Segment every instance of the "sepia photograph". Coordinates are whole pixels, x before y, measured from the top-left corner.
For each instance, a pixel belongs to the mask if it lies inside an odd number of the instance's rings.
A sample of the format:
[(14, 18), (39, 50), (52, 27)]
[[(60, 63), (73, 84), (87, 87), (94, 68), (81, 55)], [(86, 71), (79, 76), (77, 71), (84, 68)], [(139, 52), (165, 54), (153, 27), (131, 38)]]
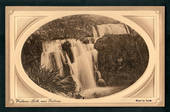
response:
[(142, 7), (90, 7), (33, 7), (26, 7), (6, 7), (6, 66), (10, 65), (6, 70), (6, 106), (11, 107), (27, 107), (50, 106), (54, 107), (57, 106), (61, 107), (70, 106), (134, 106), (164, 106), (164, 7), (145, 7), (141, 10)]
[(149, 55), (147, 45), (143, 39), (135, 30), (131, 28), (127, 25), (111, 18), (106, 17), (97, 15), (85, 14), (80, 15), (73, 15), (60, 18), (52, 21), (42, 26), (28, 37), (23, 46), (21, 55), (23, 68), (31, 80), (35, 82), (39, 86), (55, 94), (63, 95), (66, 97), (71, 97), (81, 99), (92, 98), (96, 98), (105, 96), (113, 94), (122, 90), (126, 88), (137, 81), (144, 72), (148, 64)]

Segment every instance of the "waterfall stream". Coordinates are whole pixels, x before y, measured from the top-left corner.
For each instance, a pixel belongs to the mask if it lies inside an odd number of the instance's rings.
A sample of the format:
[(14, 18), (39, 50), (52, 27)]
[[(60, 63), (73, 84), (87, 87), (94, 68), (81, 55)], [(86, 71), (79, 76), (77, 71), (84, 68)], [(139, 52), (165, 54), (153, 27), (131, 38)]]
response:
[(92, 26), (93, 33), (93, 37), (95, 38), (98, 38), (103, 36), (107, 34), (129, 34), (130, 32), (128, 26), (124, 24), (122, 24), (118, 23), (120, 24), (105, 24), (97, 25), (95, 30), (94, 26), (93, 28)]
[[(106, 87), (106, 86), (105, 82), (102, 78), (100, 71), (98, 69), (98, 52), (95, 48), (94, 50), (94, 45), (92, 41), (93, 39), (95, 43), (97, 39), (107, 34), (129, 34), (129, 30), (127, 26), (123, 24), (104, 24), (100, 25), (95, 26), (97, 27), (92, 27), (93, 31), (93, 37), (89, 38), (85, 38), (85, 39), (89, 39), (87, 43), (86, 44), (79, 40), (73, 39), (54, 40), (50, 41), (46, 41), (42, 43), (43, 53), (42, 51), (41, 58), (41, 68), (47, 69), (48, 70), (52, 70), (57, 69), (59, 74), (61, 77), (65, 75), (64, 64), (66, 64), (69, 66), (70, 74), (76, 84), (76, 92), (80, 93), (83, 97), (87, 98), (91, 98), (95, 97), (108, 95), (119, 90), (121, 88), (119, 87)], [(96, 83), (95, 75), (99, 76), (98, 77), (97, 84)], [(51, 55), (56, 59), (52, 60), (51, 59)], [(97, 86), (102, 86), (104, 85), (105, 87), (99, 87)], [(64, 48), (63, 45), (67, 45)]]
[[(52, 63), (50, 59), (50, 55), (53, 54), (55, 58), (56, 62), (55, 62), (56, 67), (59, 71), (59, 75), (61, 76), (64, 74), (63, 63), (67, 63), (69, 66), (70, 70), (70, 74), (71, 74), (73, 79), (76, 83), (76, 91), (84, 90), (94, 88), (96, 88), (96, 82), (94, 76), (95, 69), (97, 65), (97, 52), (94, 48), (94, 44), (83, 44), (81, 41), (73, 39), (69, 39), (65, 40), (61, 40), (47, 41), (43, 42), (42, 47), (43, 45), (43, 51), (41, 57), (41, 67), (46, 69), (51, 70), (54, 68)], [(71, 45), (70, 49), (73, 56), (71, 61), (71, 59), (68, 53), (62, 49), (62, 43), (63, 45), (66, 41), (70, 43)]]

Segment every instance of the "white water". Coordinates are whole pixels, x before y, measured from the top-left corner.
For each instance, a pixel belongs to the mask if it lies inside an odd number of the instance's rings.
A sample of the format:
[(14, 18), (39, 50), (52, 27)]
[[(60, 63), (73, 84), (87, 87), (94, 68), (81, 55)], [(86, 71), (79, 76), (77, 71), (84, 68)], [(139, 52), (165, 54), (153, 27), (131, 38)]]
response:
[[(59, 40), (49, 41), (43, 42), (42, 47), (43, 47), (43, 51), (41, 55), (41, 67), (45, 69), (52, 70), (55, 68), (59, 69), (59, 75), (62, 76), (64, 75), (63, 63), (67, 63), (69, 65), (70, 69), (70, 75), (71, 73), (73, 79), (76, 83), (76, 91), (80, 93), (83, 97), (87, 98), (91, 98), (96, 96), (102, 96), (109, 95), (113, 93), (113, 90), (117, 90), (113, 87), (98, 87), (96, 86), (96, 82), (94, 76), (94, 72), (97, 72), (100, 81), (104, 82), (104, 81), (101, 76), (100, 71), (98, 71), (97, 63), (98, 53), (94, 48), (94, 44), (90, 43), (91, 44), (83, 44), (81, 41), (73, 39), (66, 39), (64, 40)], [(130, 33), (126, 25), (122, 24), (103, 24), (101, 25), (97, 25), (97, 29), (98, 31), (93, 27), (93, 37), (95, 41), (106, 34), (126, 34)], [(72, 63), (69, 57), (65, 51), (63, 51), (61, 45), (68, 40), (71, 45), (71, 51), (73, 55), (74, 59)], [(52, 67), (55, 66), (51, 63), (53, 63), (51, 59), (51, 55), (52, 53), (55, 59), (55, 63), (56, 67)]]
[(55, 62), (57, 67), (59, 71), (59, 74), (62, 75), (63, 73), (63, 66), (62, 61), (65, 62), (65, 59), (62, 52), (61, 47), (61, 41), (57, 40), (55, 41), (47, 41), (42, 44), (43, 50), (42, 54), (41, 55), (41, 67), (46, 69), (48, 70), (52, 70), (53, 68), (52, 62), (51, 62), (52, 60), (50, 59), (51, 57), (52, 52), (55, 58), (56, 62)]
[[(96, 87), (96, 83), (94, 77), (94, 66), (98, 65), (97, 64), (97, 51), (94, 49), (93, 44), (83, 44), (81, 41), (73, 39), (70, 39), (66, 40), (58, 40), (47, 42), (43, 42), (43, 51), (41, 57), (41, 67), (52, 71), (53, 67), (50, 57), (51, 54), (55, 55), (54, 56), (56, 61), (55, 64), (59, 70), (60, 77), (61, 76), (62, 76), (64, 72), (63, 68), (63, 64), (62, 62), (66, 63), (66, 59), (70, 68), (70, 72), (73, 78), (73, 79), (76, 83), (76, 91), (84, 90), (94, 88)], [(68, 57), (67, 53), (63, 53), (66, 51), (63, 51), (61, 46), (65, 41), (69, 41), (71, 45), (71, 49), (74, 59), (73, 63), (71, 63), (69, 56)]]
[(97, 25), (97, 28), (99, 35), (97, 35), (97, 32), (95, 28), (93, 27), (92, 26), (93, 34), (93, 35), (96, 39), (98, 36), (98, 38), (103, 36), (107, 34), (129, 34), (129, 30), (127, 26), (123, 24), (100, 24), (102, 25)]

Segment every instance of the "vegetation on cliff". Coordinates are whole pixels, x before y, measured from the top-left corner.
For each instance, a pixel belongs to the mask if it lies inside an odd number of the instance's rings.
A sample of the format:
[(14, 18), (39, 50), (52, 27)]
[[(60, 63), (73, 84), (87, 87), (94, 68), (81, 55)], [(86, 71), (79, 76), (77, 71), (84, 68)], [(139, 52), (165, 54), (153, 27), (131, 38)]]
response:
[(102, 76), (106, 82), (108, 86), (128, 85), (130, 85), (136, 81), (144, 72), (146, 68), (148, 63), (149, 55), (147, 47), (143, 39), (138, 35), (133, 36), (131, 35), (106, 35), (99, 39), (98, 39), (96, 43), (95, 42), (95, 47), (98, 51), (98, 66), (100, 73), (101, 71)]
[[(30, 78), (37, 84), (43, 88), (51, 92), (56, 93), (61, 92), (71, 97), (80, 98), (82, 97), (78, 94), (75, 94), (75, 83), (69, 73), (68, 65), (64, 65), (66, 71), (64, 77), (58, 76), (58, 69), (51, 71), (41, 69), (40, 64), (42, 49), (42, 41), (49, 41), (59, 39), (65, 39), (72, 38), (76, 39), (85, 40), (84, 43), (87, 44), (85, 37), (86, 38), (93, 37), (92, 26), (103, 24), (115, 23), (121, 23), (117, 21), (110, 18), (100, 16), (92, 15), (72, 15), (74, 16), (69, 16), (54, 20), (46, 24), (41, 27), (30, 36), (25, 43), (22, 50), (22, 64), (24, 69)], [(98, 66), (103, 78), (108, 86), (126, 85), (127, 86), (135, 82), (142, 74), (147, 66), (149, 55), (147, 47), (144, 41), (135, 31), (130, 28), (132, 34), (128, 35), (105, 35), (95, 43), (95, 47), (98, 51)], [(64, 50), (70, 54), (69, 57), (73, 57), (69, 49), (67, 49), (68, 43), (65, 43), (66, 46), (63, 46), (63, 50)]]

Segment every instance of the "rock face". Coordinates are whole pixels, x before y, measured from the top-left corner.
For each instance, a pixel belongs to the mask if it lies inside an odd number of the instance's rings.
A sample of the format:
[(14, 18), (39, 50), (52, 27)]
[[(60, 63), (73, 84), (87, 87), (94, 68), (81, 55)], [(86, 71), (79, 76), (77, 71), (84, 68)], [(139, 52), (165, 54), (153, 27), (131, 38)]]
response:
[(148, 53), (147, 47), (143, 39), (139, 36), (126, 35), (122, 34), (124, 35), (106, 35), (96, 41), (95, 46), (95, 47), (98, 51), (98, 67), (101, 73), (103, 78), (108, 86), (127, 85), (129, 85), (135, 82), (142, 74), (147, 66), (149, 54)]
[(62, 45), (62, 49), (66, 52), (70, 59), (71, 63), (75, 62), (74, 61), (74, 59), (71, 49), (71, 45), (69, 41), (67, 41), (63, 44)]

